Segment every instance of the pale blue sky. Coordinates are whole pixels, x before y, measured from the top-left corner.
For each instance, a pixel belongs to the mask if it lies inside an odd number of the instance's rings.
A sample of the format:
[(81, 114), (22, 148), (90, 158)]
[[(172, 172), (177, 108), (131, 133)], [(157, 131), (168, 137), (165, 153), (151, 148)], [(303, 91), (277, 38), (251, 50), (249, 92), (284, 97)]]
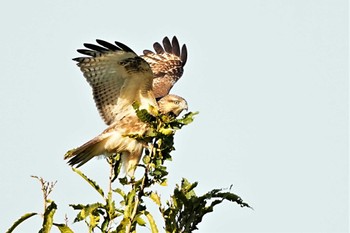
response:
[[(52, 196), (58, 205), (55, 222), (62, 222), (65, 212), (72, 221), (76, 213), (67, 206), (71, 203), (86, 203), (100, 200), (90, 187), (72, 172), (62, 158), (66, 151), (87, 141), (102, 131), (105, 127), (95, 108), (90, 88), (71, 58), (77, 56), (76, 50), (85, 42), (93, 42), (96, 38), (112, 41), (117, 40), (125, 43), (139, 53), (164, 37), (176, 35), (181, 43), (187, 43), (189, 55), (184, 75), (172, 91), (186, 98), (192, 111), (201, 111), (194, 123), (177, 133), (172, 162), (168, 164), (170, 172), (168, 190), (162, 190), (163, 199), (183, 177), (199, 182), (198, 194), (217, 188), (226, 188), (233, 184), (233, 191), (254, 207), (254, 211), (227, 202), (207, 216), (199, 226), (200, 232), (349, 232), (348, 95), (348, 3), (344, 0), (311, 0), (169, 1), (48, 1), (8, 1), (0, 7), (1, 48), (0, 123), (1, 139), (0, 232), (4, 232), (18, 217), (27, 212), (42, 211), (42, 199), (39, 184), (30, 175), (42, 176), (47, 180), (59, 180)], [(93, 160), (81, 169), (104, 185), (108, 174), (104, 160)], [(38, 232), (42, 219), (36, 218), (22, 225), (17, 232)], [(82, 232), (82, 225), (73, 225), (73, 229)]]

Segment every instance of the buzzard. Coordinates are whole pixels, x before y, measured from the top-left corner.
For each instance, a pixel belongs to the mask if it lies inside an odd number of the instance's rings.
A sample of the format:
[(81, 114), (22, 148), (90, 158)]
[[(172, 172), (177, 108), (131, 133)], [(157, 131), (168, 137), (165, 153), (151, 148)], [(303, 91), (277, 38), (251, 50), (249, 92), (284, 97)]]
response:
[(136, 139), (127, 135), (143, 135), (147, 132), (149, 125), (139, 119), (133, 106), (134, 102), (138, 104), (140, 109), (144, 109), (154, 116), (159, 112), (163, 114), (172, 114), (177, 116), (188, 107), (186, 100), (179, 96), (168, 93), (183, 73), (183, 68), (187, 59), (187, 50), (185, 44), (180, 48), (177, 38), (173, 37), (172, 42), (165, 36), (162, 47), (158, 42), (153, 45), (155, 52), (145, 49), (143, 55), (139, 56), (126, 45), (116, 41), (114, 44), (97, 39), (97, 44), (84, 43), (85, 49), (80, 49), (76, 51), (87, 56), (74, 58), (92, 89), (95, 102), (101, 117), (108, 126), (102, 133), (81, 146), (65, 153), (64, 159), (69, 159), (68, 164), (72, 166), (80, 167), (93, 157), (103, 155), (108, 156), (120, 152), (124, 168), (129, 176), (132, 176), (142, 154), (144, 144)]

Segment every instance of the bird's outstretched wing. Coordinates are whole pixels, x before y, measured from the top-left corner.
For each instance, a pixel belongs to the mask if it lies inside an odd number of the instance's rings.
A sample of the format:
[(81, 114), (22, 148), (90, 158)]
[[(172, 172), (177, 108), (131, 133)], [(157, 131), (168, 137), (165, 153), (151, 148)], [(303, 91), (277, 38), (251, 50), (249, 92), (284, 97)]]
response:
[(153, 88), (154, 94), (156, 98), (161, 98), (168, 94), (175, 83), (179, 80), (182, 75), (184, 70), (183, 68), (186, 63), (187, 59), (187, 49), (185, 43), (180, 50), (180, 46), (178, 40), (174, 35), (171, 42), (167, 36), (163, 40), (163, 46), (157, 42), (153, 44), (153, 46), (155, 53), (149, 50), (144, 50), (142, 58), (148, 62), (152, 69), (154, 75)]
[(77, 51), (82, 54), (87, 55), (87, 57), (82, 57), (74, 58), (84, 75), (84, 76), (92, 88), (95, 102), (99, 112), (105, 123), (109, 125), (116, 121), (121, 119), (125, 116), (136, 113), (131, 104), (138, 101), (140, 108), (144, 108), (148, 110), (149, 106), (158, 107), (152, 90), (153, 74), (149, 64), (128, 47), (120, 42), (116, 42), (112, 44), (102, 40), (96, 40), (98, 45), (85, 43), (84, 46), (88, 49), (78, 49)]

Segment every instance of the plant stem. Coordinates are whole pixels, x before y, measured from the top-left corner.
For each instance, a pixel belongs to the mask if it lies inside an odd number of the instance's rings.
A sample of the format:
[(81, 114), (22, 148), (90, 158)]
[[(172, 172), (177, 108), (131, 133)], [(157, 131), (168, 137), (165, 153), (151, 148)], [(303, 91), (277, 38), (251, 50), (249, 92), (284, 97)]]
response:
[(140, 202), (140, 201), (144, 195), (144, 192), (146, 181), (148, 182), (148, 175), (149, 169), (149, 165), (148, 163), (145, 167), (145, 171), (141, 181), (141, 185), (140, 185), (137, 193), (137, 187), (134, 182), (132, 189), (136, 189), (137, 195), (135, 195), (135, 198), (133, 210), (129, 219), (130, 220), (127, 226), (126, 227), (126, 233), (130, 233), (131, 229), (132, 223), (135, 219), (136, 214), (137, 216), (137, 212)]
[(113, 163), (112, 161), (109, 161), (110, 169), (109, 183), (108, 186), (108, 193), (112, 191), (112, 181), (114, 172), (114, 168)]

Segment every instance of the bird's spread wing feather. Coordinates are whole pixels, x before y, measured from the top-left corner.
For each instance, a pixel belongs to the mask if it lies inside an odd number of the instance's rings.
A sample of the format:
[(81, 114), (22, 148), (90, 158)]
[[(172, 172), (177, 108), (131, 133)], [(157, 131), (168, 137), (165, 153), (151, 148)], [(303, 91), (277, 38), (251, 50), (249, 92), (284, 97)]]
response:
[(185, 43), (180, 50), (180, 46), (178, 41), (175, 35), (170, 43), (168, 36), (163, 39), (163, 46), (156, 41), (153, 46), (155, 53), (149, 50), (144, 50), (142, 58), (146, 60), (150, 65), (152, 69), (154, 75), (153, 88), (154, 94), (156, 98), (161, 98), (168, 94), (175, 83), (179, 80), (182, 75), (184, 70), (183, 68), (186, 63), (187, 59), (187, 49)]
[(148, 63), (138, 56), (127, 46), (119, 42), (115, 42), (115, 45), (102, 40), (95, 40), (99, 45), (91, 44), (83, 44), (88, 49), (82, 49), (76, 50), (82, 54), (87, 55), (87, 57), (82, 57), (74, 58), (84, 75), (84, 76), (92, 88), (95, 102), (101, 116), (107, 125), (111, 124), (115, 121), (127, 115), (134, 114), (135, 110), (131, 107), (134, 102), (138, 102), (142, 107), (147, 108), (151, 105), (157, 106), (152, 90), (153, 74)]

